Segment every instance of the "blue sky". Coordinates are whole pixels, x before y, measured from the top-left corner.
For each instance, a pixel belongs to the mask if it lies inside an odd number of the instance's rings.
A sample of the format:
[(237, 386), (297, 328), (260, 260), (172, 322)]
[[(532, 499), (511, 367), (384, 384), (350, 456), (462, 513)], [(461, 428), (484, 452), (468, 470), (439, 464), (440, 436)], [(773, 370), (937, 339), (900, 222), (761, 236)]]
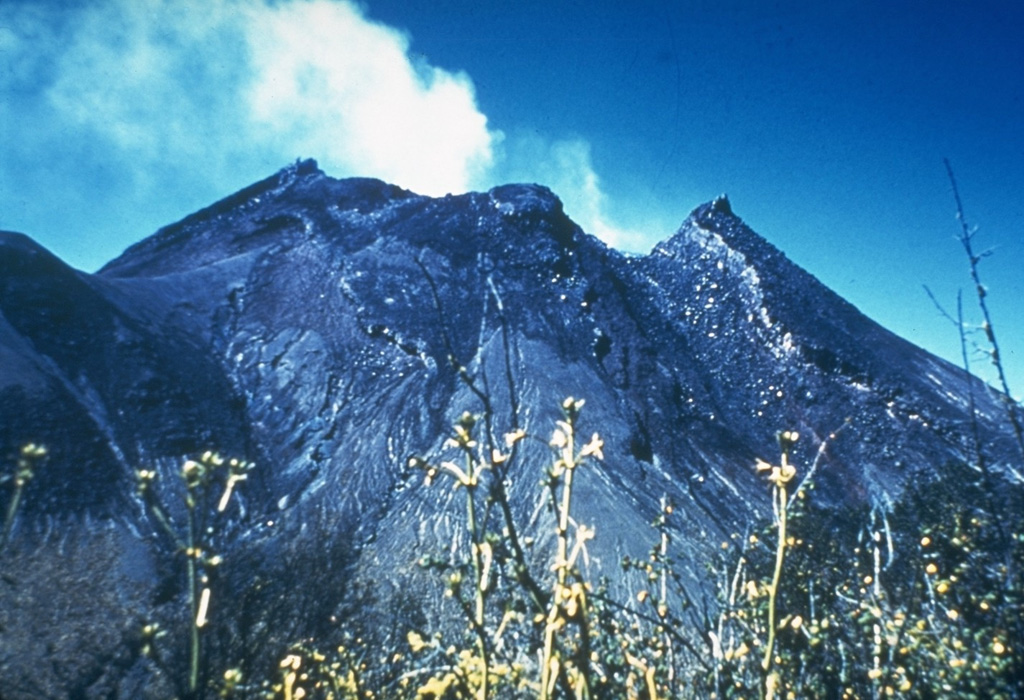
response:
[(2, 0), (0, 9), (0, 227), (27, 232), (75, 267), (93, 271), (135, 241), (300, 157), (315, 157), (329, 174), (376, 176), (429, 195), (483, 189), (507, 181), (539, 181), (553, 188), (582, 227), (624, 250), (642, 252), (672, 233), (691, 208), (725, 191), (739, 216), (793, 259), (883, 325), (933, 352), (958, 362), (957, 330), (936, 312), (922, 285), (953, 310), (958, 289), (971, 289), (942, 158), (952, 160), (979, 249), (993, 251), (981, 264), (1015, 395), (1024, 393), (1024, 119), (1024, 5), (1008, 1), (832, 0), (828, 2), (709, 0), (611, 2), (420, 0), (176, 0), (96, 0), (89, 2)]

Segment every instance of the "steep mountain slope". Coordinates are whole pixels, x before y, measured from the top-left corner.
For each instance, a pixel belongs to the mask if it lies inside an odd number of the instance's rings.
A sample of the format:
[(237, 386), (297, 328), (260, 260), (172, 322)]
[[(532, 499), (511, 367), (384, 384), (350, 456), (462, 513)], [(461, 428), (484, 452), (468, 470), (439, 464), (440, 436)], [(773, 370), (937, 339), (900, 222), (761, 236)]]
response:
[[(518, 427), (545, 436), (567, 394), (587, 399), (583, 429), (602, 433), (606, 459), (580, 479), (577, 502), (585, 522), (598, 527), (591, 551), (594, 568), (613, 575), (620, 556), (645, 551), (659, 500), (667, 495), (682, 514), (679, 539), (694, 562), (688, 576), (701, 587), (701, 562), (722, 538), (770, 509), (765, 486), (753, 475), (754, 458), (775, 456), (775, 431), (794, 428), (805, 435), (796, 458), (809, 466), (825, 437), (841, 428), (814, 475), (824, 505), (885, 504), (898, 498), (908, 480), (936, 478), (947, 462), (969, 458), (967, 396), (971, 380), (957, 369), (886, 332), (801, 270), (738, 220), (723, 197), (694, 211), (676, 234), (643, 257), (625, 257), (584, 233), (565, 215), (555, 194), (540, 186), (508, 185), (485, 192), (431, 200), (372, 179), (333, 180), (306, 160), (156, 233), (91, 276), (71, 270), (22, 235), (2, 233), (0, 248), (0, 443), (7, 454), (29, 441), (46, 443), (52, 455), (27, 488), (10, 545), (2, 556), (0, 681), (16, 696), (76, 694), (135, 696), (153, 675), (153, 662), (141, 656), (140, 629), (149, 618), (176, 623), (185, 589), (172, 547), (136, 494), (135, 469), (154, 468), (171, 484), (183, 459), (211, 448), (256, 462), (224, 524), (222, 597), (212, 615), (211, 653), (259, 667), (297, 638), (328, 635), (361, 604), (367, 617), (408, 609), (420, 558), (459, 536), (458, 504), (447, 490), (426, 490), (407, 457), (437, 451), (459, 413), (483, 410), (473, 387), (489, 395), (497, 432)], [(547, 456), (544, 444), (528, 447), (507, 475), (514, 515), (525, 532), (536, 533), (549, 515), (536, 488)], [(1010, 448), (997, 403), (976, 390), (981, 431), (996, 457)], [(74, 626), (60, 615), (41, 612), (79, 609)], [(369, 581), (377, 586), (371, 599), (359, 591)]]

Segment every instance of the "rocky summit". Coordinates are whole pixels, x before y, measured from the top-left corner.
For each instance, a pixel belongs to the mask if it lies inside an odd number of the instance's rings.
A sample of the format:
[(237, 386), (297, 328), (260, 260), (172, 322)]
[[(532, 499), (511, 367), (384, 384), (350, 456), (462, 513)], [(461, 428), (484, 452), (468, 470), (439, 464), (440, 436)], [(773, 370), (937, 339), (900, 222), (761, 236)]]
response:
[[(27, 444), (44, 445), (47, 453), (17, 489), (12, 476), (0, 492), (7, 518), (0, 563), (0, 695), (7, 697), (167, 697), (184, 694), (190, 662), (187, 643), (156, 644), (161, 635), (186, 641), (195, 609), (180, 548), (201, 540), (219, 559), (202, 564), (206, 600), (202, 675), (235, 665), (256, 677), (299, 640), (340, 638), (356, 628), (386, 635), (430, 614), (438, 603), (425, 593), (424, 556), (445, 556), (463, 536), (464, 497), (440, 479), (429, 488), (409, 457), (437, 455), (464, 411), (484, 417), (490, 438), (520, 429), (533, 436), (501, 475), (510, 513), (525, 538), (537, 538), (529, 556), (542, 578), (553, 553), (547, 493), (537, 486), (550, 462), (548, 439), (565, 397), (585, 398), (579, 430), (603, 439), (603, 456), (577, 475), (574, 518), (595, 530), (585, 565), (625, 590), (630, 585), (618, 562), (647, 552), (662, 499), (675, 503), (674, 536), (687, 586), (707, 589), (703, 564), (730, 536), (771, 515), (771, 492), (753, 468), (757, 459), (778, 460), (780, 429), (800, 432), (792, 457), (799, 479), (813, 478), (815, 503), (832, 513), (892, 508), (912, 484), (942, 479), (947, 464), (970, 461), (975, 429), (997, 463), (1014, 448), (1003, 405), (967, 374), (877, 326), (742, 223), (724, 196), (695, 209), (676, 232), (644, 256), (625, 255), (602, 244), (567, 217), (556, 194), (538, 185), (506, 185), (484, 192), (430, 199), (373, 179), (334, 179), (305, 160), (153, 234), (92, 275), (73, 270), (22, 233), (0, 233), (0, 473), (13, 475)], [(242, 461), (226, 507), (188, 501), (182, 464), (218, 464), (207, 452)]]

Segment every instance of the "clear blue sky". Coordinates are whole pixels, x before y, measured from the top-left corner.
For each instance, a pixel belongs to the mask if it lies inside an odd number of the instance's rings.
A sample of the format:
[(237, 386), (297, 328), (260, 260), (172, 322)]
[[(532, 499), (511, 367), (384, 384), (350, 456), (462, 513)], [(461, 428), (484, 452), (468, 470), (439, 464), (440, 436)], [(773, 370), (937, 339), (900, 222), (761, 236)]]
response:
[(979, 227), (977, 246), (994, 252), (981, 263), (1016, 396), (1024, 395), (1024, 14), (1024, 4), (1009, 1), (941, 2), (918, 0), (599, 2), (566, 1), (370, 0), (357, 6), (344, 0), (98, 0), (89, 3), (2, 0), (0, 9), (0, 227), (27, 232), (74, 266), (91, 271), (157, 229), (301, 157), (316, 157), (329, 175), (373, 175), (430, 195), (484, 188), (515, 179), (551, 185), (584, 228), (625, 250), (643, 252), (672, 233), (693, 206), (727, 191), (739, 216), (793, 259), (883, 325), (931, 351), (958, 362), (958, 334), (934, 309), (921, 287), (926, 284), (952, 310), (958, 289), (971, 290), (942, 159), (950, 158), (959, 178), (968, 220)]

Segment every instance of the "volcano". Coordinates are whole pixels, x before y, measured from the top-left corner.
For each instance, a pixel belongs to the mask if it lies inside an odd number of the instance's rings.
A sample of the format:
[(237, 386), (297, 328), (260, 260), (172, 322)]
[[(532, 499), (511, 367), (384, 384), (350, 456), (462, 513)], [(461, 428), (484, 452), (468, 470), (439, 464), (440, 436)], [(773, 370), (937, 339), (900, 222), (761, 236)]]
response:
[(265, 666), (293, 640), (331, 637), (356, 619), (396, 629), (423, 616), (421, 559), (459, 540), (464, 499), (410, 467), (410, 456), (437, 454), (463, 412), (485, 415), (493, 436), (517, 430), (545, 437), (526, 446), (501, 476), (512, 518), (536, 543), (532, 561), (541, 571), (551, 554), (545, 494), (536, 487), (549, 460), (546, 441), (566, 396), (586, 399), (579, 428), (603, 439), (603, 459), (581, 472), (574, 496), (579, 520), (596, 530), (586, 563), (595, 573), (621, 579), (620, 559), (646, 551), (663, 498), (675, 503), (674, 533), (693, 589), (706, 585), (701, 564), (734, 533), (771, 514), (771, 495), (753, 465), (777, 457), (779, 430), (800, 432), (791, 459), (815, 485), (815, 502), (839, 515), (853, 508), (892, 508), (914, 484), (944, 479), (947, 465), (972, 461), (975, 429), (995, 465), (1014, 452), (1002, 402), (975, 379), (875, 324), (746, 226), (723, 195), (695, 209), (676, 232), (645, 255), (623, 255), (580, 230), (551, 191), (539, 185), (506, 185), (483, 192), (431, 199), (373, 179), (333, 179), (307, 159), (143, 239), (93, 275), (73, 270), (22, 233), (0, 233), (0, 446), (12, 466), (26, 443), (45, 445), (48, 453), (20, 494), (0, 562), (0, 682), (4, 697), (171, 697), (188, 661), (183, 650), (152, 657), (145, 626), (155, 619), (181, 632), (186, 586), (174, 543), (139, 490), (139, 470), (158, 474), (169, 520), (185, 522), (176, 487), (183, 462), (211, 450), (252, 464), (217, 523), (218, 566), (205, 641), (211, 658)]

